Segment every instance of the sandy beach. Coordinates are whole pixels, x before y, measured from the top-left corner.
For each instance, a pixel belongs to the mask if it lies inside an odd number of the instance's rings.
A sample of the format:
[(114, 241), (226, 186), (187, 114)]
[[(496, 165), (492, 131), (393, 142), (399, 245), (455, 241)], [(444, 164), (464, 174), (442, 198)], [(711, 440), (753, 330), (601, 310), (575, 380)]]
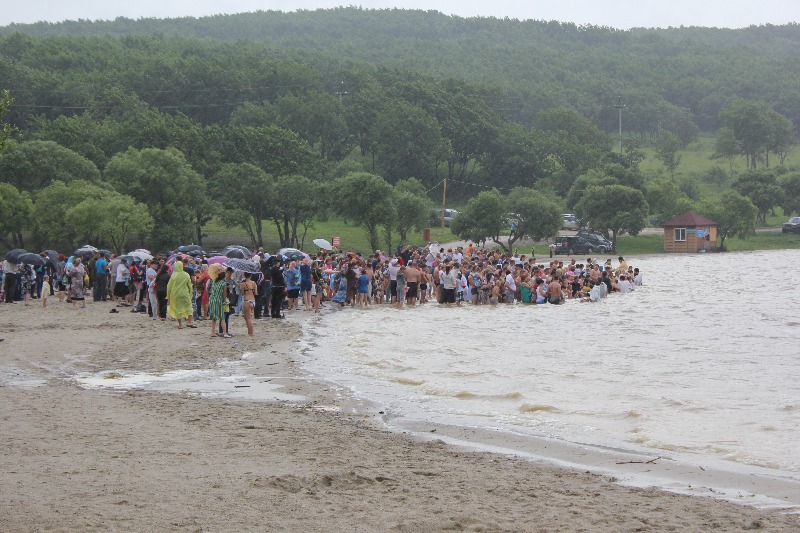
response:
[[(678, 495), (659, 490), (622, 487), (609, 477), (504, 455), (464, 451), (434, 438), (425, 441), (382, 428), (379, 407), (357, 403), (323, 380), (306, 374), (295, 361), (298, 337), (309, 313), (297, 312), (287, 321), (256, 320), (256, 337), (245, 338), (242, 320), (232, 322), (233, 339), (211, 338), (208, 322), (199, 322), (199, 328), (178, 330), (174, 323), (154, 321), (142, 314), (110, 313), (111, 303), (90, 304), (77, 312), (51, 298), (49, 307), (0, 304), (0, 510), (0, 531), (535, 531), (800, 531), (800, 517), (707, 498)], [(100, 375), (109, 380), (122, 375), (146, 372), (152, 375), (178, 370), (211, 368), (221, 362), (238, 362), (247, 352), (264, 352), (254, 363), (260, 376), (269, 374), (277, 401), (246, 401), (230, 397), (210, 398), (189, 391), (174, 393), (81, 387), (80, 376)]]

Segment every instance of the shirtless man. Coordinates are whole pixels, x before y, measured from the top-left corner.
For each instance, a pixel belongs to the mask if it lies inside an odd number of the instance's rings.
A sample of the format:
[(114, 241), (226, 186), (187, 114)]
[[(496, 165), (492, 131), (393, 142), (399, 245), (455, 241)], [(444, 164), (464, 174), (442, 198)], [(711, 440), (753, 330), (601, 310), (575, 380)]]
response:
[(419, 284), (423, 277), (423, 275), (416, 262), (412, 261), (409, 266), (405, 271), (405, 274), (407, 285), (406, 299), (409, 306), (414, 306), (418, 296), (418, 290)]
[(548, 299), (549, 303), (554, 304), (558, 304), (562, 303), (563, 299), (563, 294), (562, 287), (560, 281), (558, 277), (554, 277), (548, 288)]

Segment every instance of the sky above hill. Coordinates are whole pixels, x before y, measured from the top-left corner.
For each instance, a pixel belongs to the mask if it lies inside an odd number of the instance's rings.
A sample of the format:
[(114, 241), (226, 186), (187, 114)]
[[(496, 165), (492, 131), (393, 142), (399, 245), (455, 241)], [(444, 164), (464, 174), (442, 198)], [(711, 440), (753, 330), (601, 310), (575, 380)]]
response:
[[(363, 0), (348, 3), (366, 8), (394, 8), (433, 10), (464, 17), (483, 16), (505, 17), (521, 19), (554, 20), (627, 29), (633, 27), (697, 26), (739, 28), (755, 24), (783, 24), (800, 21), (800, 1), (794, 0), (525, 0)], [(0, 10), (0, 25), (46, 21), (54, 22), (79, 19), (106, 20), (121, 16), (131, 18), (149, 17), (164, 18), (191, 16), (197, 17), (223, 13), (227, 14), (263, 10), (293, 11), (299, 9), (329, 8), (349, 4), (340, 0), (141, 0), (135, 2), (110, 0), (73, 0), (69, 2), (56, 2), (52, 0), (20, 0), (9, 3)]]

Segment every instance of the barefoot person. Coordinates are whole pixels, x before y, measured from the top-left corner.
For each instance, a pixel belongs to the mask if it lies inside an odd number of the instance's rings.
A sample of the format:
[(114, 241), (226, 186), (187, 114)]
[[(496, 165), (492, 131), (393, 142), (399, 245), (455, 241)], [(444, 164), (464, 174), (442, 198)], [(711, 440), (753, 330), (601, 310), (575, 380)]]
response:
[(406, 268), (405, 274), (407, 285), (406, 301), (408, 305), (413, 307), (416, 303), (419, 292), (419, 286), (423, 275), (416, 262), (412, 261), (407, 269)]
[[(228, 331), (225, 313), (225, 302), (227, 301), (228, 291), (226, 276), (222, 274), (223, 268), (219, 267), (211, 269), (208, 273), (211, 281), (211, 286), (208, 303), (208, 315), (211, 321), (211, 337), (217, 337), (222, 336), (229, 339), (231, 336)], [(222, 335), (217, 333), (216, 328), (218, 320), (222, 329)]]
[(80, 307), (85, 309), (84, 284), (85, 269), (81, 263), (82, 259), (79, 257), (75, 257), (73, 261), (73, 266), (69, 273), (70, 283), (69, 297), (72, 304), (72, 309), (77, 309), (77, 302), (80, 301), (81, 303)]
[(247, 328), (247, 336), (253, 336), (254, 334), (253, 315), (256, 301), (256, 297), (258, 294), (258, 289), (256, 283), (251, 280), (251, 275), (249, 272), (245, 272), (243, 281), (240, 288), (244, 302), (243, 308), (244, 318)]

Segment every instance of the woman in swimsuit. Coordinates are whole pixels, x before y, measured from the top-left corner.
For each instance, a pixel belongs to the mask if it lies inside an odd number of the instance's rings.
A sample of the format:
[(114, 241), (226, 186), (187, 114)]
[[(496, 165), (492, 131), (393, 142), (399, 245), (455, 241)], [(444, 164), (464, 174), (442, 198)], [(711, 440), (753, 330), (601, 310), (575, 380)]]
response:
[(251, 274), (246, 272), (244, 275), (244, 280), (241, 284), (241, 291), (244, 302), (243, 308), (244, 318), (247, 328), (247, 332), (248, 336), (254, 336), (253, 314), (255, 306), (255, 298), (258, 293), (257, 286), (255, 282), (251, 280)]

